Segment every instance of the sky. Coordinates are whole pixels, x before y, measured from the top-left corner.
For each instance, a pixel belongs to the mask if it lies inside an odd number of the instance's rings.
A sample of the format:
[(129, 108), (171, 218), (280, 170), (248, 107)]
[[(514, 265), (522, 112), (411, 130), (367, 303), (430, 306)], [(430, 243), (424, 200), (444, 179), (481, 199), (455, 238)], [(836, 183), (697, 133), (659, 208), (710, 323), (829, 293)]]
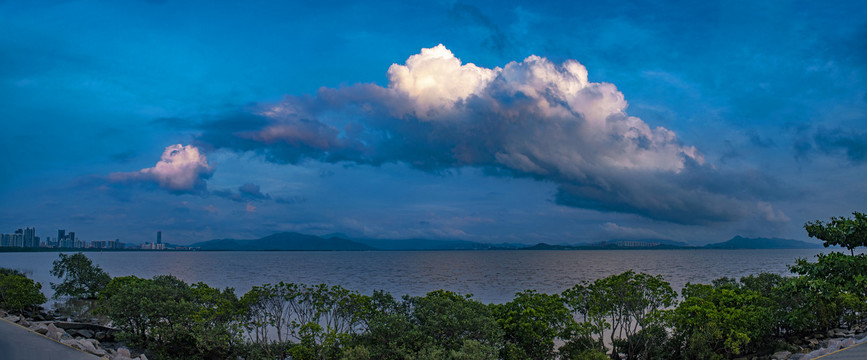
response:
[(352, 238), (408, 238), (459, 239), (491, 243), (577, 243), (616, 239), (670, 239), (699, 245), (738, 236), (807, 239), (803, 223), (867, 210), (867, 7), (857, 1), (718, 1), (428, 2), (148, 1), (68, 1), (0, 0), (0, 233), (34, 225), (42, 239), (64, 229), (85, 240), (153, 241), (158, 230), (166, 243), (185, 244), (217, 238), (257, 238), (285, 230), (320, 235), (340, 233)]

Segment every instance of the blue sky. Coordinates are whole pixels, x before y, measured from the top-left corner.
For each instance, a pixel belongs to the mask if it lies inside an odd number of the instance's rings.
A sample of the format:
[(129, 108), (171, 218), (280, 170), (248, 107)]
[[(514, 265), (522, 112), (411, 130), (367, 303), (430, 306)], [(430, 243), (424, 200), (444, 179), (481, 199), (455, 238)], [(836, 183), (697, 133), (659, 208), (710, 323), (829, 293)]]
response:
[(43, 238), (63, 228), (89, 240), (151, 241), (159, 229), (165, 241), (182, 244), (221, 237), (254, 238), (281, 231), (377, 238), (455, 238), (486, 242), (567, 243), (626, 238), (666, 238), (699, 244), (725, 240), (735, 235), (804, 238), (803, 222), (862, 211), (867, 198), (867, 8), (855, 1), (597, 2), (343, 2), (67, 1), (4, 1), (0, 1), (0, 152), (0, 233), (35, 225)]

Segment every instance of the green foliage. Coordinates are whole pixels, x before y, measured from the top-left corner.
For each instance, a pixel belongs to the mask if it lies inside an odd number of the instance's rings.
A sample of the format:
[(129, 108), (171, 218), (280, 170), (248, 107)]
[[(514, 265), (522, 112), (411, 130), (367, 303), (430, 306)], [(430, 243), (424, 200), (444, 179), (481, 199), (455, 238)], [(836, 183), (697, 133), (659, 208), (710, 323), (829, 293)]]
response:
[(756, 350), (771, 334), (773, 316), (769, 299), (752, 290), (743, 289), (729, 282), (720, 282), (718, 286), (695, 284), (687, 284), (682, 291), (683, 302), (669, 314), (669, 322), (672, 327), (674, 345), (682, 358), (691, 359), (722, 359)]
[(54, 298), (62, 296), (82, 297), (88, 299), (92, 299), (96, 298), (98, 292), (102, 290), (111, 280), (110, 276), (98, 266), (94, 265), (91, 260), (82, 253), (78, 253), (71, 255), (60, 253), (58, 259), (54, 261), (50, 274), (64, 280), (58, 284), (51, 283), (51, 287), (55, 290)]
[(563, 295), (576, 318), (584, 320), (577, 328), (584, 331), (585, 335), (595, 334), (597, 350), (604, 351), (602, 334), (609, 329), (609, 339), (614, 348), (614, 353), (624, 353), (630, 359), (644, 357), (663, 339), (650, 336), (647, 330), (639, 336), (640, 330), (661, 326), (661, 310), (674, 304), (676, 293), (662, 277), (628, 271), (623, 273), (596, 280), (592, 283), (583, 282), (564, 292)]
[(838, 326), (843, 322), (851, 324), (862, 321), (867, 310), (867, 255), (847, 255), (840, 253), (818, 254), (816, 262), (812, 263), (804, 259), (797, 259), (796, 264), (789, 267), (791, 272), (800, 275), (782, 288), (793, 298), (800, 299), (802, 303), (800, 308), (792, 309), (793, 317), (789, 319), (794, 330), (804, 332), (827, 329)]
[(0, 268), (0, 275), (15, 275), (19, 276), (26, 277), (26, 274), (18, 270), (9, 268), (1, 267)]
[(0, 308), (21, 312), (26, 308), (32, 308), (45, 302), (46, 298), (41, 291), (41, 284), (30, 279), (22, 275), (17, 275), (21, 272), (14, 271), (4, 274), (0, 272)]
[(852, 212), (854, 218), (836, 217), (832, 217), (827, 223), (820, 221), (807, 222), (804, 226), (809, 236), (822, 240), (825, 247), (832, 246), (841, 246), (850, 250), (851, 255), (854, 255), (854, 248), (861, 246), (867, 246), (867, 214), (856, 212)]
[(571, 312), (566, 306), (563, 298), (556, 294), (550, 295), (528, 290), (516, 294), (515, 298), (508, 303), (492, 305), (494, 314), (504, 333), (505, 345), (501, 353), (501, 357), (507, 359), (525, 358), (530, 359), (550, 359), (555, 358), (555, 340), (570, 339), (574, 328)]
[(99, 295), (100, 311), (109, 316), (115, 326), (122, 330), (122, 336), (133, 343), (148, 348), (162, 358), (175, 359), (203, 359), (228, 358), (237, 352), (240, 339), (239, 319), (240, 315), (238, 301), (232, 289), (219, 290), (200, 283), (191, 286), (172, 276), (157, 276), (150, 280), (131, 276), (114, 278)]
[(410, 304), (412, 308), (412, 321), (423, 338), (424, 343), (435, 345), (449, 351), (460, 351), (468, 342), (487, 349), (495, 349), (501, 345), (502, 333), (488, 306), (470, 298), (470, 296), (462, 296), (450, 291), (438, 290), (421, 297), (410, 298)]

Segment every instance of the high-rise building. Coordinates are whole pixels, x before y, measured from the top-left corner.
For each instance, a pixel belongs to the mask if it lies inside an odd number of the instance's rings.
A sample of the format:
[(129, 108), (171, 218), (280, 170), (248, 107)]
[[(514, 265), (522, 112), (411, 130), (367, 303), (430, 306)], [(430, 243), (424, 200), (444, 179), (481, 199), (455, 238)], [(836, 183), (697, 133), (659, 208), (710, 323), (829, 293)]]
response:
[(39, 247), (39, 243), (38, 239), (35, 235), (35, 227), (33, 228), (25, 228), (22, 233), (23, 237), (23, 247), (31, 248), (35, 247)]
[(161, 238), (161, 231), (157, 231), (157, 238), (156, 242), (157, 244), (161, 244), (162, 243)]

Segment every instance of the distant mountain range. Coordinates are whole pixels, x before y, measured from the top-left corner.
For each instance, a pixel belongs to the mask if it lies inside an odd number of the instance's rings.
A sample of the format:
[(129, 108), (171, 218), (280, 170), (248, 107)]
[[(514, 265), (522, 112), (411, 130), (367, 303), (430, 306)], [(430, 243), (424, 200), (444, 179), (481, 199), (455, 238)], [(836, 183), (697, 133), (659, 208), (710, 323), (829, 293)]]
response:
[(337, 237), (333, 237), (325, 238), (313, 235), (308, 235), (292, 232), (283, 232), (253, 240), (222, 239), (218, 239), (191, 244), (190, 247), (197, 247), (203, 250), (268, 251), (350, 251), (375, 250), (367, 245), (350, 240)]
[(796, 240), (773, 238), (745, 238), (740, 236), (736, 236), (728, 241), (705, 245), (704, 248), (713, 249), (785, 249), (818, 248), (822, 248), (822, 244), (810, 243)]
[(191, 244), (190, 247), (202, 250), (227, 251), (354, 251), (377, 250), (487, 250), (494, 249), (511, 250), (515, 249), (526, 250), (582, 250), (605, 249), (774, 249), (821, 248), (821, 245), (794, 240), (771, 238), (747, 238), (736, 236), (730, 240), (701, 247), (691, 246), (683, 242), (661, 239), (633, 239), (615, 240), (593, 243), (570, 245), (553, 245), (542, 243), (530, 246), (512, 243), (490, 244), (461, 240), (403, 239), (399, 240), (365, 239), (350, 240), (341, 234), (321, 236), (309, 235), (292, 232), (283, 232), (257, 239), (249, 240), (227, 239), (218, 239)]
[(624, 240), (614, 240), (589, 244), (569, 245), (551, 245), (543, 243), (523, 248), (523, 250), (582, 250), (605, 249), (801, 249), (822, 248), (821, 244), (810, 243), (796, 240), (773, 238), (747, 238), (739, 236), (733, 238), (724, 242), (709, 244), (701, 247), (689, 245), (683, 242), (658, 239)]

